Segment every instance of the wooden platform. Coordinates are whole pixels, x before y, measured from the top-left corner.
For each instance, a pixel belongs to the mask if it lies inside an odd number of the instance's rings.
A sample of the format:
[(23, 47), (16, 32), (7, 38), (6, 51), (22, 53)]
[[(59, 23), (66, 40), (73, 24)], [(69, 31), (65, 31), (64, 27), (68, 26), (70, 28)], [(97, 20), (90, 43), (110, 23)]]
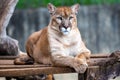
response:
[[(67, 67), (52, 67), (49, 65), (36, 64), (32, 65), (15, 65), (14, 66), (13, 61), (16, 57), (17, 56), (0, 56), (0, 77), (9, 77), (26, 76), (30, 75), (45, 74), (54, 74), (71, 73), (75, 73), (75, 70), (71, 68)], [(91, 57), (90, 61), (88, 62), (89, 66), (86, 72), (82, 74), (79, 74), (79, 80), (89, 80), (90, 77), (92, 79), (90, 80), (94, 80), (95, 77), (96, 79), (97, 80), (97, 78), (102, 78), (99, 80), (107, 80), (108, 77), (105, 76), (109, 76), (114, 74), (115, 76), (115, 77), (120, 75), (120, 52), (115, 52), (111, 54), (92, 54)], [(106, 79), (103, 79), (103, 77), (106, 77)]]

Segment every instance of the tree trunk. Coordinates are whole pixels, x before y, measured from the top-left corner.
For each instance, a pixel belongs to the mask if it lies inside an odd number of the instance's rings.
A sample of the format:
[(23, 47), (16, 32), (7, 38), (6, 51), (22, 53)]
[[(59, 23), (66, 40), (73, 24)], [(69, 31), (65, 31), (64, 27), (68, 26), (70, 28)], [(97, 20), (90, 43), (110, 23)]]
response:
[(14, 39), (13, 39), (10, 37), (6, 35), (6, 29), (10, 19), (14, 11), (16, 5), (18, 1), (19, 0), (0, 0), (0, 55), (14, 55), (18, 54), (19, 49), (18, 45), (18, 41)]

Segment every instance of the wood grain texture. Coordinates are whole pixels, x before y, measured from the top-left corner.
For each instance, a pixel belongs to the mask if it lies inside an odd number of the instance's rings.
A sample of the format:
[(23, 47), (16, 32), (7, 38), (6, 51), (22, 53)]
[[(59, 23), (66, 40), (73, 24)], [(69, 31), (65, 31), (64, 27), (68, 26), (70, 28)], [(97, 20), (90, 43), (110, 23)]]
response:
[[(98, 54), (98, 56), (93, 54), (93, 56), (92, 54), (89, 63), (88, 61), (89, 66), (86, 72), (82, 74), (79, 74), (79, 75), (78, 79), (81, 80), (108, 80), (110, 78), (114, 78), (120, 75), (120, 60), (119, 62), (120, 56), (120, 51), (115, 51), (117, 52), (114, 52), (108, 56), (102, 54)], [(14, 59), (11, 59), (11, 56), (9, 61), (9, 56), (7, 56), (7, 59), (3, 58), (3, 60), (1, 57), (0, 62), (0, 77), (6, 76), (7, 77), (27, 76), (31, 75), (46, 74), (55, 74), (72, 73), (76, 73), (74, 69), (67, 67), (53, 67), (49, 65), (38, 64), (30, 65), (14, 65), (13, 62)]]

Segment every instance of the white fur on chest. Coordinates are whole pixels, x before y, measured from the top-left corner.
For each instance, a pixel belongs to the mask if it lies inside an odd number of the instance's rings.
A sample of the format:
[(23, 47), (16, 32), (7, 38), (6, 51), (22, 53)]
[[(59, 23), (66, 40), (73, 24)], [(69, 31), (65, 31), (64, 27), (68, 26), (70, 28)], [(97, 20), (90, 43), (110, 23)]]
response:
[(69, 36), (63, 36), (57, 35), (57, 34), (53, 32), (49, 32), (49, 37), (50, 49), (52, 54), (61, 54), (67, 56), (74, 56), (80, 52), (80, 49), (81, 45), (80, 47), (81, 37), (79, 31), (76, 35), (76, 32), (72, 32), (74, 33), (67, 35)]
[(71, 46), (63, 49), (63, 51), (66, 55), (66, 56), (70, 55), (68, 56), (73, 56), (77, 55), (80, 51), (80, 46), (77, 44), (73, 45), (75, 46)]
[(68, 56), (73, 56), (79, 53), (80, 51), (80, 41), (78, 40), (81, 40), (79, 35), (75, 35), (77, 36), (73, 36), (62, 38), (61, 40), (63, 44), (63, 51), (67, 56), (70, 55)]

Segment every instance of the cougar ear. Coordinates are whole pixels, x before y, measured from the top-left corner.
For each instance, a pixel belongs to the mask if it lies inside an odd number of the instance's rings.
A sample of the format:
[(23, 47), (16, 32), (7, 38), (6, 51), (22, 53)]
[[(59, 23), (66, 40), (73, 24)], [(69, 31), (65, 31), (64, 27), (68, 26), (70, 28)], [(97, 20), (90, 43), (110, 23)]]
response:
[(50, 14), (53, 15), (55, 13), (56, 9), (56, 8), (53, 4), (49, 3), (48, 4), (48, 9)]
[(76, 4), (71, 7), (71, 8), (73, 12), (73, 13), (77, 14), (80, 7), (80, 5), (78, 4)]

